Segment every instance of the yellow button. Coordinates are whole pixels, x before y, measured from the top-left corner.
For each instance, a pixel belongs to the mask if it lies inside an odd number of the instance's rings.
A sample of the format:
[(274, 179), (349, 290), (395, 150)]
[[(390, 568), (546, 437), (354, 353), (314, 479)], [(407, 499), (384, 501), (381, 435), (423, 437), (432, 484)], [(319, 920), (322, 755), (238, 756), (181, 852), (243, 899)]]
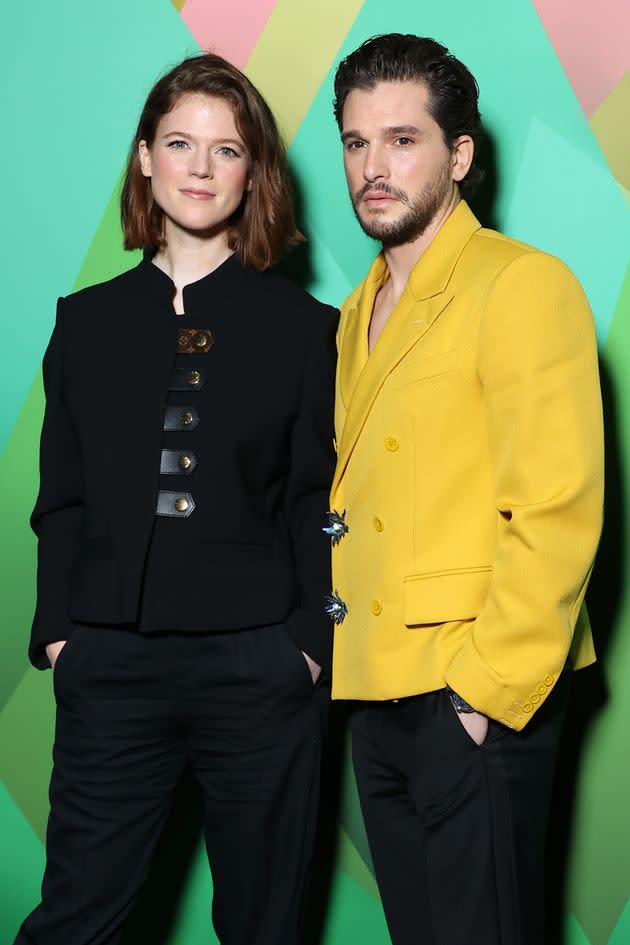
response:
[(201, 334), (196, 335), (193, 342), (195, 348), (204, 348), (208, 341), (207, 335), (203, 333), (199, 333)]
[(188, 425), (193, 422), (194, 417), (191, 411), (185, 411), (180, 418), (182, 425)]
[(378, 532), (382, 532), (384, 528), (384, 525), (381, 519), (377, 516), (373, 518), (373, 525), (376, 531)]
[(546, 684), (542, 683), (537, 686), (537, 692), (542, 695), (546, 694), (548, 687)]
[(532, 712), (533, 710), (533, 706), (531, 702), (526, 702), (522, 707), (522, 711), (526, 713)]
[(187, 381), (189, 385), (194, 386), (199, 385), (201, 378), (200, 372), (196, 371), (191, 371), (187, 376)]
[(188, 469), (191, 465), (191, 461), (190, 457), (186, 455), (182, 455), (178, 461), (178, 465), (180, 469), (184, 470)]
[(188, 500), (184, 497), (178, 497), (174, 503), (175, 509), (179, 512), (183, 512), (187, 510), (189, 505)]
[(549, 687), (550, 686), (554, 684), (555, 678), (552, 674), (548, 674), (544, 679), (545, 684)]
[(532, 703), (535, 704), (539, 703), (541, 699), (541, 696), (536, 692), (531, 694), (529, 698)]
[(382, 604), (376, 599), (371, 602), (371, 610), (374, 615), (380, 615), (382, 611)]
[(399, 450), (399, 443), (395, 437), (390, 436), (385, 438), (385, 445), (388, 450), (393, 452)]

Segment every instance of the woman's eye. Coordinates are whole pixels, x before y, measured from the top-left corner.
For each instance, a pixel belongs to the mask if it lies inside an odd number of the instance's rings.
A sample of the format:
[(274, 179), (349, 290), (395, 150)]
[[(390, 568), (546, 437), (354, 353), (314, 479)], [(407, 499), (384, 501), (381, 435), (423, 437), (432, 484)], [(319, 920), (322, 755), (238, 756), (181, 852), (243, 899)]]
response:
[(168, 147), (175, 150), (181, 150), (188, 146), (187, 142), (181, 139), (176, 139), (169, 142)]
[(228, 146), (223, 146), (218, 149), (221, 154), (230, 158), (234, 158), (239, 156), (237, 152), (232, 148)]

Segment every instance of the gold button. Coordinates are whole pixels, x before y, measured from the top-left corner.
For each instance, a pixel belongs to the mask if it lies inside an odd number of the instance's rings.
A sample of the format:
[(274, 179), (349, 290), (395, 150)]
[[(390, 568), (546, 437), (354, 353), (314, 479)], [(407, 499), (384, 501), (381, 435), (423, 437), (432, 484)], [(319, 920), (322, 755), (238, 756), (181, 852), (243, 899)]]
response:
[(206, 334), (202, 333), (196, 335), (193, 342), (194, 347), (199, 348), (203, 348), (207, 345), (208, 339)]
[(393, 452), (399, 450), (399, 444), (396, 438), (391, 436), (385, 438), (385, 445), (388, 451)]
[(182, 425), (188, 425), (193, 422), (194, 418), (192, 412), (189, 410), (181, 414), (180, 420)]
[(555, 678), (552, 674), (548, 674), (544, 679), (545, 684), (549, 687), (554, 684)]
[(522, 707), (522, 711), (526, 713), (529, 713), (533, 711), (533, 704), (530, 702), (525, 702)]
[(529, 698), (532, 703), (535, 704), (539, 703), (541, 699), (541, 696), (537, 693), (539, 692), (535, 692), (531, 694)]
[(382, 521), (377, 515), (373, 520), (373, 525), (376, 531), (378, 532), (382, 532), (384, 528), (384, 526)]
[(546, 694), (548, 687), (545, 683), (542, 683), (537, 686), (537, 692), (542, 695)]
[(188, 342), (187, 335), (185, 334), (180, 334), (178, 338), (178, 346), (180, 347), (184, 347), (186, 346)]
[(184, 497), (178, 497), (174, 503), (175, 509), (179, 512), (183, 512), (187, 510), (189, 505), (188, 500)]
[(196, 371), (191, 371), (187, 376), (187, 381), (189, 385), (194, 386), (199, 385), (201, 378), (200, 372)]
[(371, 602), (371, 610), (373, 614), (377, 616), (381, 614), (382, 610), (382, 606), (380, 602), (376, 599)]
[(178, 465), (180, 469), (185, 470), (190, 468), (192, 462), (189, 456), (183, 454), (178, 461)]

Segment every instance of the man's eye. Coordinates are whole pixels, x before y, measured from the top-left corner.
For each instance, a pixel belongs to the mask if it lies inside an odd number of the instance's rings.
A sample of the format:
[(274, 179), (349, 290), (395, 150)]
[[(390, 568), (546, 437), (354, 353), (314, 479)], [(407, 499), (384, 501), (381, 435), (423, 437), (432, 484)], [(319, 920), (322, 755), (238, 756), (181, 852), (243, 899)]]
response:
[(355, 140), (347, 142), (347, 150), (356, 150), (361, 148), (364, 146), (364, 142), (359, 140)]
[(403, 146), (413, 143), (413, 139), (403, 136), (402, 137), (398, 137), (396, 140), (396, 144)]

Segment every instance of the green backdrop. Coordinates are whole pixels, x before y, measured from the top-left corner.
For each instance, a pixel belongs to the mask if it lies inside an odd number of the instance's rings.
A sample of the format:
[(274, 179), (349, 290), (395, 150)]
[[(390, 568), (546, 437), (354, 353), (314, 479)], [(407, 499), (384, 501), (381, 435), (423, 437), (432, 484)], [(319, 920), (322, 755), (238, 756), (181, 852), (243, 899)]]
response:
[[(122, 253), (116, 201), (121, 172), (142, 101), (158, 74), (187, 54), (209, 47), (242, 66), (267, 96), (283, 128), (299, 195), (300, 222), (310, 242), (288, 267), (316, 296), (337, 305), (363, 274), (376, 250), (359, 232), (348, 205), (335, 126), (331, 116), (332, 78), (338, 60), (371, 34), (389, 31), (416, 32), (442, 40), (471, 67), (481, 86), (481, 107), (488, 132), (486, 188), (475, 208), (482, 221), (559, 255), (576, 271), (589, 296), (597, 321), (607, 428), (607, 511), (605, 532), (588, 600), (601, 657), (599, 666), (578, 675), (562, 756), (550, 836), (549, 863), (550, 945), (619, 945), (630, 942), (630, 767), (626, 761), (630, 715), (630, 597), (625, 580), (630, 537), (626, 504), (630, 451), (630, 6), (620, 0), (387, 0), (322, 0), (317, 4), (291, 0), (94, 0), (38, 0), (7, 4), (2, 14), (0, 69), (3, 75), (2, 248), (4, 298), (0, 360), (3, 393), (0, 417), (2, 659), (0, 663), (0, 941), (9, 943), (22, 917), (37, 903), (42, 870), (54, 712), (50, 676), (29, 669), (24, 656), (34, 597), (34, 542), (26, 524), (37, 486), (37, 444), (43, 406), (39, 364), (52, 324), (56, 297), (135, 265), (136, 255)], [(327, 765), (325, 803), (310, 929), (327, 945), (385, 945), (389, 942), (346, 755), (342, 711), (335, 710)], [(216, 942), (210, 930), (211, 882), (198, 836), (198, 804), (193, 787), (185, 784), (150, 881), (127, 935), (129, 945)]]

